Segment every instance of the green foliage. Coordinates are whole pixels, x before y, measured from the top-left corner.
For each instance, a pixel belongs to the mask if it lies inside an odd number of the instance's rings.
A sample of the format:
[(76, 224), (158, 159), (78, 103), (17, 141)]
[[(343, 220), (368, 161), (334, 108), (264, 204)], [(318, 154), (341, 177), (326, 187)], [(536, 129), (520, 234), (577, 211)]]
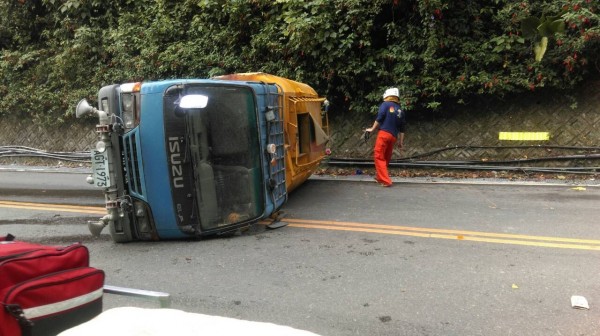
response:
[[(17, 0), (0, 2), (0, 115), (17, 115), (48, 124), (59, 123), (72, 117), (74, 106), (83, 97), (93, 100), (100, 86), (119, 82), (186, 77), (205, 77), (234, 72), (262, 71), (306, 82), (332, 101), (333, 114), (374, 112), (386, 87), (395, 86), (401, 88), (403, 108), (416, 111), (442, 111), (453, 103), (468, 103), (472, 97), (482, 95), (511, 95), (541, 87), (571, 89), (592, 72), (597, 72), (600, 55), (599, 3), (593, 0), (491, 0), (469, 1), (432, 0), (186, 0), (179, 1), (155, 0)], [(537, 63), (532, 56), (535, 42), (542, 42), (541, 36), (547, 38), (544, 58)], [(530, 26), (535, 26), (534, 40), (527, 39), (531, 33)]]
[(521, 21), (521, 29), (523, 36), (534, 39), (534, 53), (536, 62), (540, 62), (544, 55), (547, 49), (549, 37), (553, 37), (557, 34), (561, 34), (565, 32), (565, 22), (561, 14), (556, 16), (546, 16), (544, 13), (541, 18), (539, 18), (532, 16), (525, 18)]

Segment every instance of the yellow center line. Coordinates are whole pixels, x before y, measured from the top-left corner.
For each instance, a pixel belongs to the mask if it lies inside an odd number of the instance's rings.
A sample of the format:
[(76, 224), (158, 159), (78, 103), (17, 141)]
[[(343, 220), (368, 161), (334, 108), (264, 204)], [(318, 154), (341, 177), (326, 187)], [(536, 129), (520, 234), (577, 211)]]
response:
[[(519, 245), (543, 247), (562, 248), (588, 250), (600, 250), (600, 240), (524, 235), (483, 232), (464, 230), (441, 229), (399, 226), (394, 225), (370, 224), (351, 222), (344, 222), (285, 218), (283, 221), (288, 223), (292, 227), (345, 231), (376, 233), (430, 238), (459, 240)], [(265, 221), (261, 221), (260, 224), (270, 224), (270, 222)]]
[(106, 214), (106, 210), (101, 207), (80, 206), (70, 205), (54, 204), (34, 203), (22, 202), (4, 201), (0, 201), (0, 207), (8, 208), (12, 208), (34, 210), (48, 211), (65, 212), (78, 213), (101, 214)]
[(321, 225), (299, 224), (288, 224), (292, 227), (309, 228), (317, 229), (346, 231), (363, 232), (376, 233), (418, 237), (443, 239), (460, 240), (480, 242), (495, 243), (543, 247), (589, 250), (600, 250), (600, 245), (589, 245), (567, 244), (521, 240), (501, 239), (466, 236), (462, 237), (454, 235), (450, 235), (431, 233), (426, 233), (406, 231), (363, 228)]
[[(524, 235), (449, 229), (441, 229), (365, 223), (322, 220), (316, 220), (285, 218), (283, 221), (288, 223), (292, 227), (329, 230), (374, 233), (430, 238), (458, 240), (531, 246), (588, 250), (600, 250), (600, 240), (557, 237)], [(6, 201), (0, 201), (0, 207), (35, 210), (95, 214), (106, 214), (106, 210), (101, 207), (83, 206)], [(259, 221), (260, 224), (271, 224), (267, 221)]]
[(322, 225), (341, 226), (390, 230), (412, 231), (416, 232), (445, 234), (452, 235), (456, 239), (461, 239), (467, 236), (473, 236), (499, 238), (531, 240), (585, 244), (600, 245), (600, 240), (570, 238), (513, 234), (497, 233), (463, 230), (445, 229), (399, 226), (395, 225), (369, 224), (353, 222), (346, 222), (299, 219), (286, 218), (282, 221), (297, 224), (307, 224)]

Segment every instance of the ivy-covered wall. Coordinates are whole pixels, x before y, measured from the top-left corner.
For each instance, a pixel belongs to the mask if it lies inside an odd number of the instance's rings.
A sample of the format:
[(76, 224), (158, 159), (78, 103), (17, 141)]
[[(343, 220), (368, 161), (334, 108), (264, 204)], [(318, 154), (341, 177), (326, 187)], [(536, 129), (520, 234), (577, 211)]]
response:
[[(85, 97), (93, 101), (99, 87), (112, 83), (180, 77), (206, 77), (225, 73), (259, 71), (271, 73), (308, 83), (333, 102), (333, 115), (357, 114), (366, 116), (374, 112), (385, 87), (394, 86), (401, 88), (403, 108), (421, 113), (446, 113), (484, 97), (496, 98), (548, 88), (557, 88), (572, 96), (575, 86), (592, 73), (597, 73), (600, 62), (599, 2), (595, 0), (347, 0), (176, 0), (16, 0), (0, 2), (0, 115), (16, 115), (44, 125), (59, 124), (67, 120), (79, 99)], [(526, 38), (522, 31), (522, 22), (535, 18), (543, 21), (548, 17), (559, 18), (555, 29), (544, 29)], [(534, 60), (534, 52), (542, 37), (547, 37), (547, 50), (539, 63)]]
[[(203, 78), (226, 73), (263, 71), (307, 83), (332, 102), (331, 119), (334, 132), (334, 155), (369, 157), (371, 148), (358, 141), (361, 130), (371, 122), (385, 88), (400, 87), (402, 108), (409, 114), (406, 156), (448, 146), (503, 145), (497, 137), (499, 131), (528, 130), (550, 131), (550, 143), (577, 146), (597, 144), (597, 91), (585, 90), (600, 71), (600, 2), (595, 0), (272, 0), (16, 0), (0, 1), (0, 145), (25, 145), (48, 150), (84, 150), (93, 144), (94, 135), (84, 123), (74, 120), (74, 108), (82, 97), (94, 104), (97, 90), (106, 84), (183, 77)], [(514, 157), (534, 155), (519, 151), (497, 152), (489, 150), (477, 152), (463, 149), (443, 152), (449, 157), (462, 158)]]

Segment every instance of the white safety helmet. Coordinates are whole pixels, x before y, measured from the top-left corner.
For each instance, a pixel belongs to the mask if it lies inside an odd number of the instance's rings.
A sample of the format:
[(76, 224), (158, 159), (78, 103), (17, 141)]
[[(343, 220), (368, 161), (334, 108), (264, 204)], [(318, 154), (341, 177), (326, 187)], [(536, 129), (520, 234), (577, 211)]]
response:
[(383, 99), (384, 99), (390, 96), (394, 96), (399, 98), (399, 89), (397, 88), (390, 88), (386, 90), (383, 95)]

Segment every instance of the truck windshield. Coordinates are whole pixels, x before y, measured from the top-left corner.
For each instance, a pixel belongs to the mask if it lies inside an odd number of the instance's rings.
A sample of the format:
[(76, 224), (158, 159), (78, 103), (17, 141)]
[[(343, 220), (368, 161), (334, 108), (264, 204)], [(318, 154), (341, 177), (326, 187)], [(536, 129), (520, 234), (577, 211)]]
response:
[(264, 205), (261, 172), (256, 106), (253, 91), (246, 87), (228, 86), (186, 85), (183, 91), (187, 94), (200, 94), (208, 97), (206, 108), (190, 110), (185, 116), (189, 147), (194, 169), (195, 197), (199, 213), (198, 217), (203, 230), (209, 230), (257, 218), (262, 214)]

